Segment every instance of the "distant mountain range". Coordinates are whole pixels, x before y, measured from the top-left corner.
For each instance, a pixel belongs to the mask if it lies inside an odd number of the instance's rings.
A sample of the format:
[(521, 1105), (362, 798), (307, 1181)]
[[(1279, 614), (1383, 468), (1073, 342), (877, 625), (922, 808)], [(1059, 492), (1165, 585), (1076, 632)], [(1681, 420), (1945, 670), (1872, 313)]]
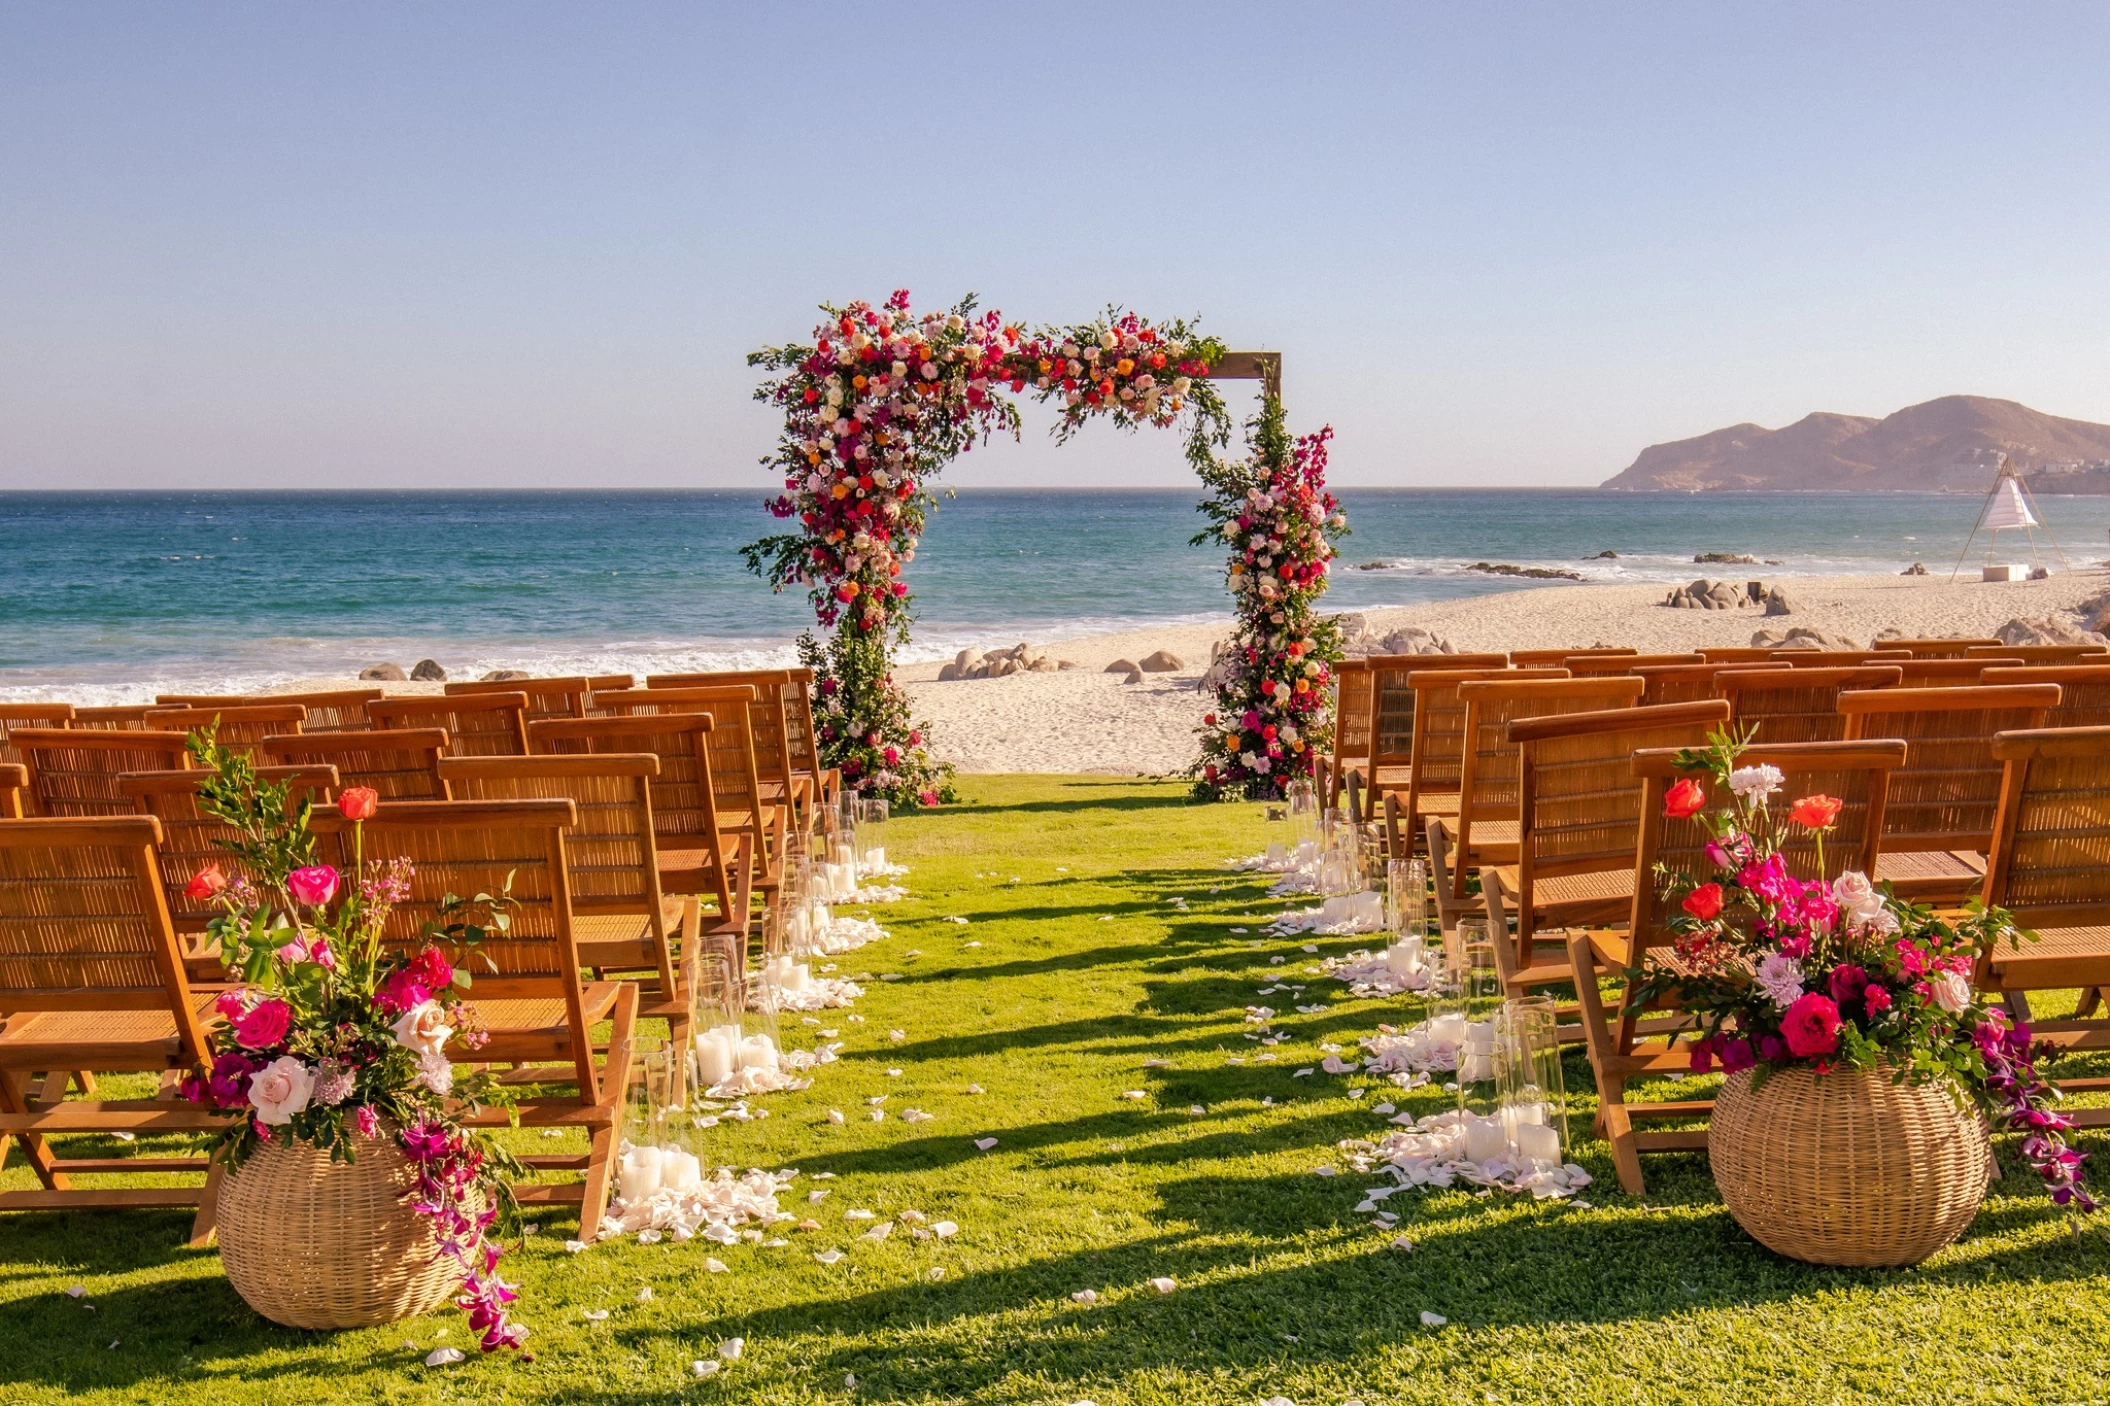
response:
[(1767, 490), (1792, 491), (1894, 490), (1983, 492), (1991, 485), (1999, 453), (2005, 453), (2024, 471), (2036, 492), (2110, 493), (2110, 425), (2060, 418), (2005, 400), (1958, 394), (1911, 406), (1880, 419), (1819, 411), (1779, 430), (1743, 423), (1689, 439), (1649, 446), (1632, 465), (1601, 486), (1638, 491)]

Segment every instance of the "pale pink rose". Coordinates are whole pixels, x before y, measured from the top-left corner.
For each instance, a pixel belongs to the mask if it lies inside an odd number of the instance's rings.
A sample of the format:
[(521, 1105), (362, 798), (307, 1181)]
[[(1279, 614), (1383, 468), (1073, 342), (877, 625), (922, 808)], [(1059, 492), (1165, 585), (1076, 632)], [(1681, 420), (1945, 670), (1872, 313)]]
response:
[(1929, 981), (1935, 1003), (1945, 1012), (1956, 1013), (1970, 1004), (1972, 995), (1970, 983), (1965, 976), (1954, 972), (1941, 972), (1930, 976)]
[(249, 1098), (259, 1121), (272, 1125), (285, 1125), (308, 1105), (314, 1088), (314, 1072), (291, 1056), (282, 1056), (251, 1076)]
[(454, 1032), (444, 1021), (444, 1014), (438, 1002), (427, 1000), (405, 1010), (391, 1026), (399, 1044), (423, 1056), (436, 1056), (441, 1054), (447, 1041)]

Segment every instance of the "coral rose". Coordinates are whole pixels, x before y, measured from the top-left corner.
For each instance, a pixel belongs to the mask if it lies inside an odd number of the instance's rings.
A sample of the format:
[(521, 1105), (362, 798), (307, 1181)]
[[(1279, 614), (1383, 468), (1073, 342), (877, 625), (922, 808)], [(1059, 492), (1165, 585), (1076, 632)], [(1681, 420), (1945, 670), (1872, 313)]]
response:
[(1820, 829), (1828, 827), (1834, 823), (1843, 805), (1843, 800), (1819, 793), (1801, 798), (1793, 802), (1789, 810), (1789, 820), (1808, 829)]
[(1707, 803), (1705, 790), (1696, 782), (1688, 778), (1679, 781), (1666, 792), (1664, 803), (1664, 813), (1667, 817), (1679, 819), (1688, 818), (1703, 809)]
[(1800, 1058), (1815, 1058), (1836, 1053), (1841, 1022), (1836, 1003), (1827, 996), (1812, 992), (1800, 997), (1788, 1008), (1782, 1020), (1782, 1035), (1791, 1053)]
[(196, 873), (185, 888), (185, 896), (195, 900), (207, 899), (215, 896), (227, 888), (227, 881), (219, 865), (215, 863), (208, 865)]
[(372, 818), (378, 807), (379, 797), (377, 791), (369, 787), (354, 786), (345, 788), (341, 791), (337, 803), (340, 813), (345, 818), (356, 822)]
[(1711, 921), (1719, 915), (1723, 906), (1723, 890), (1719, 883), (1711, 882), (1694, 888), (1683, 901), (1682, 906), (1687, 913), (1702, 921)]

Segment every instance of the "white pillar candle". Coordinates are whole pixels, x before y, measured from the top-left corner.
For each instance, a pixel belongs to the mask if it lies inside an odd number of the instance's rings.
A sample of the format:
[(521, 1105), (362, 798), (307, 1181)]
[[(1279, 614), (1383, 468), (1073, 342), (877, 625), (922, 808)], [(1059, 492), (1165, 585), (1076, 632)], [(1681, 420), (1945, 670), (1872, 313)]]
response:
[(1383, 926), (1384, 918), (1383, 896), (1373, 891), (1366, 891), (1356, 896), (1356, 914), (1359, 921), (1374, 929)]
[(1484, 1163), (1503, 1154), (1509, 1144), (1500, 1118), (1486, 1118), (1468, 1114), (1464, 1125), (1466, 1159), (1478, 1163)]
[(882, 871), (888, 867), (884, 846), (875, 845), (870, 852), (866, 867), (874, 871)]
[(648, 1197), (658, 1190), (660, 1185), (662, 1160), (660, 1148), (647, 1146), (632, 1148), (623, 1154), (619, 1168), (619, 1190), (626, 1203)]
[(700, 1158), (671, 1145), (660, 1148), (660, 1187), (678, 1192), (692, 1192), (701, 1186)]
[(1559, 1137), (1556, 1130), (1542, 1123), (1520, 1122), (1515, 1128), (1515, 1138), (1518, 1155), (1523, 1159), (1534, 1164), (1543, 1165), (1558, 1163), (1560, 1159)]
[(1418, 941), (1408, 940), (1394, 944), (1385, 950), (1385, 965), (1393, 975), (1404, 978), (1411, 977), (1419, 973), (1422, 965), (1422, 947)]
[(1431, 1036), (1436, 1043), (1454, 1048), (1462, 1046), (1466, 1040), (1468, 1022), (1462, 1012), (1452, 1011), (1436, 1017), (1431, 1024)]
[(831, 911), (826, 904), (817, 904), (813, 907), (812, 925), (814, 930), (818, 931), (826, 928), (833, 921)]
[(699, 1082), (707, 1089), (721, 1083), (739, 1069), (740, 1028), (735, 1025), (725, 1025), (699, 1032), (695, 1038)]
[(746, 1037), (740, 1044), (740, 1064), (742, 1068), (755, 1068), (776, 1071), (779, 1066), (777, 1049), (773, 1040), (765, 1034)]

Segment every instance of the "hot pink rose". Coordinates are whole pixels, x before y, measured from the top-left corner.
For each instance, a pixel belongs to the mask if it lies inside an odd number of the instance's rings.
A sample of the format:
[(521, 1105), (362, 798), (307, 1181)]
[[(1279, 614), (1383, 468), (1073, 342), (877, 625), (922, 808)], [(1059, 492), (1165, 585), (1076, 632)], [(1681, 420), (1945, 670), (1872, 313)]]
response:
[(233, 1023), (238, 1043), (248, 1048), (261, 1051), (275, 1047), (283, 1041), (290, 1027), (292, 1014), (290, 1007), (283, 1000), (271, 999), (260, 1003), (239, 1016)]
[(1787, 1010), (1782, 1020), (1782, 1034), (1791, 1052), (1798, 1058), (1812, 1058), (1830, 1055), (1836, 1052), (1841, 1021), (1836, 1004), (1830, 997), (1811, 992), (1797, 999)]
[(338, 872), (329, 865), (317, 865), (295, 870), (287, 876), (288, 890), (297, 902), (310, 907), (320, 907), (329, 903), (337, 891), (339, 880)]

